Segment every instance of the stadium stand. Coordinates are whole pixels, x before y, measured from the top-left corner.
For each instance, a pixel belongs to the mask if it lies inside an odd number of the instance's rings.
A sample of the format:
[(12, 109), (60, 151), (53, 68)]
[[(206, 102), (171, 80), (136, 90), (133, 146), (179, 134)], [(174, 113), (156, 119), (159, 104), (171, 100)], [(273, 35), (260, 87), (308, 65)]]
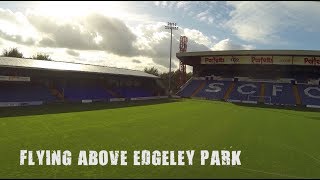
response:
[(298, 89), (301, 99), (301, 103), (304, 105), (313, 105), (320, 106), (320, 86), (309, 85), (305, 84), (299, 84), (297, 85)]
[(149, 91), (143, 88), (139, 87), (118, 87), (120, 88), (115, 88), (111, 90), (119, 94), (123, 97), (128, 98), (141, 97), (145, 97), (152, 96), (152, 92)]
[(197, 88), (201, 85), (202, 81), (197, 79), (195, 79), (191, 81), (183, 90), (184, 91), (180, 91), (178, 94), (179, 96), (184, 97), (190, 97)]
[(180, 68), (188, 65), (193, 67), (193, 79), (199, 79), (180, 87), (181, 88), (178, 94), (184, 97), (218, 100), (231, 102), (278, 105), (291, 106), (320, 107), (320, 51), (304, 50), (229, 50), (225, 51), (214, 51), (188, 52), (182, 51), (176, 54), (177, 57), (180, 61)]
[(239, 102), (248, 101), (257, 102), (258, 100), (260, 89), (260, 84), (256, 82), (255, 83), (251, 82), (237, 82), (233, 90), (230, 95), (229, 99), (227, 99), (231, 102)]
[(37, 105), (55, 102), (80, 102), (85, 103), (99, 101), (109, 102), (131, 100), (137, 100), (158, 99), (167, 97), (164, 93), (163, 87), (158, 86), (162, 84), (156, 80), (160, 79), (156, 76), (140, 71), (102, 66), (84, 64), (53, 61), (46, 61), (29, 59), (5, 57), (0, 57), (0, 106), (14, 106)]
[(73, 83), (69, 84), (64, 88), (64, 98), (67, 100), (75, 101), (78, 100), (84, 100), (88, 99), (95, 100), (100, 100), (113, 98), (113, 96), (106, 91), (102, 86), (94, 85), (85, 85)]
[(0, 92), (0, 102), (15, 102), (36, 101), (53, 101), (57, 98), (51, 95), (50, 91), (45, 87), (40, 85), (36, 85), (28, 83), (14, 84), (16, 83), (5, 83), (7, 84), (2, 83), (1, 85)]
[(289, 83), (265, 83), (265, 92), (264, 96), (269, 97), (271, 97), (271, 104), (282, 105), (296, 105), (296, 103), (293, 89), (293, 85)]
[(231, 81), (224, 81), (211, 80), (207, 81), (205, 86), (201, 91), (196, 94), (196, 97), (204, 97), (208, 99), (221, 100), (222, 100), (227, 90), (231, 83)]
[[(320, 106), (320, 86), (316, 85), (301, 84), (295, 85), (287, 82), (287, 83), (272, 82), (272, 80), (264, 80), (268, 82), (261, 82), (251, 81), (248, 78), (247, 81), (241, 81), (237, 82), (218, 80), (205, 80), (205, 78), (199, 78), (198, 80), (194, 80), (185, 87), (180, 92), (180, 96), (191, 97), (192, 92), (199, 87), (202, 83), (206, 83), (205, 87), (196, 94), (195, 97), (200, 97), (206, 99), (219, 100), (223, 100), (226, 95), (232, 84), (235, 84), (229, 95), (225, 100), (231, 102), (256, 103), (260, 102), (261, 103), (277, 105), (288, 105), (293, 106), (302, 104), (303, 105), (307, 105)], [(294, 87), (297, 87), (297, 95), (295, 95)], [(298, 101), (296, 96), (300, 99)]]

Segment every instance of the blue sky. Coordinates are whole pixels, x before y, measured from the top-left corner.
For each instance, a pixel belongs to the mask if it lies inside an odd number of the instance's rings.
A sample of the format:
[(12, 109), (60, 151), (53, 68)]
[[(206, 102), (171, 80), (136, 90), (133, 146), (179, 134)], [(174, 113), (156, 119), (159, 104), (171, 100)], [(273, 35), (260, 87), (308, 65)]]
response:
[[(241, 49), (297, 49), (320, 50), (320, 22), (318, 18), (320, 14), (320, 2), (306, 2), (300, 1), (282, 2), (219, 1), (215, 2), (203, 1), (194, 2), (190, 1), (184, 1), (106, 2), (14, 2), (0, 2), (0, 48), (18, 47), (27, 57), (39, 52), (49, 54), (53, 59), (74, 62), (81, 62), (142, 70), (145, 67), (155, 66), (161, 71), (167, 71), (168, 67), (170, 36), (169, 31), (164, 28), (167, 21), (176, 22), (180, 29), (173, 33), (173, 53), (178, 51), (178, 40), (180, 35), (185, 35), (189, 38), (188, 51), (222, 50)], [(178, 68), (178, 61), (173, 54), (173, 68)]]

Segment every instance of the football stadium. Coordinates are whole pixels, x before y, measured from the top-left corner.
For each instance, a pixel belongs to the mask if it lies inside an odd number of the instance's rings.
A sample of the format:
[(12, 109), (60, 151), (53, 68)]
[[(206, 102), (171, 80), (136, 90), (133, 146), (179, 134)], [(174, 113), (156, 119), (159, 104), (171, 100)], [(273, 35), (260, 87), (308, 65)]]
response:
[[(319, 114), (320, 100), (320, 51), (266, 50), (232, 50), (234, 51), (180, 52), (176, 54), (183, 72), (186, 65), (193, 66), (193, 77), (186, 81), (175, 95), (169, 97), (163, 84), (158, 77), (141, 71), (84, 64), (5, 57), (0, 58), (1, 79), (0, 100), (0, 127), (1, 157), (0, 177), (6, 178), (184, 178), (318, 178), (320, 174), (320, 143), (317, 139), (320, 135), (320, 118)], [(36, 162), (34, 166), (19, 165), (19, 150), (37, 151), (35, 150), (69, 150), (75, 154), (81, 150), (109, 150), (128, 150), (128, 166), (77, 166), (77, 158), (72, 159), (73, 164), (69, 166), (45, 166)], [(162, 151), (195, 150), (193, 166), (152, 166), (133, 166), (132, 151), (145, 149)], [(241, 150), (241, 166), (200, 166), (200, 150)], [(33, 158), (37, 159), (34, 151)]]

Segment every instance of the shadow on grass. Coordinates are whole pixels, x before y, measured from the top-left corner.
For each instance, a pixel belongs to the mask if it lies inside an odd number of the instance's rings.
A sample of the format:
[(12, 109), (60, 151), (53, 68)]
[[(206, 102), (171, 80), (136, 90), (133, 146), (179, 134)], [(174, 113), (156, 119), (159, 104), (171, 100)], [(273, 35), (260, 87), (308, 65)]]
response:
[(320, 112), (320, 109), (314, 108), (310, 108), (303, 106), (285, 106), (275, 105), (259, 104), (254, 104), (238, 103), (232, 103), (239, 106), (252, 107), (262, 108), (273, 109), (278, 109), (291, 110), (295, 111), (312, 112)]
[[(231, 103), (235, 105), (246, 107), (261, 108), (267, 109), (270, 110), (275, 110), (277, 109), (282, 110), (280, 109), (287, 110), (297, 111), (308, 112), (320, 112), (320, 109), (318, 108), (310, 108), (303, 106), (285, 106), (277, 105), (259, 104), (254, 104), (244, 103), (230, 102), (226, 102), (226, 101), (221, 99), (219, 100), (208, 99), (196, 98), (183, 98), (185, 99), (202, 100), (207, 101), (222, 102), (227, 103)], [(313, 119), (315, 119), (320, 120), (320, 115), (319, 113), (319, 117), (313, 117)]]
[[(206, 100), (209, 101), (214, 101), (218, 102), (231, 103), (238, 106), (247, 107), (257, 108), (266, 109), (269, 111), (276, 111), (279, 113), (280, 113), (293, 116), (301, 116), (301, 117), (313, 120), (319, 120), (320, 122), (320, 113), (318, 113), (318, 116), (309, 116), (302, 114), (298, 114), (294, 112), (320, 112), (320, 109), (314, 108), (310, 108), (303, 106), (284, 106), (276, 105), (258, 104), (249, 104), (243, 103), (227, 102), (223, 100)], [(279, 110), (290, 110), (288, 111), (277, 111)], [(204, 100), (206, 99), (202, 99), (200, 100)]]
[(320, 111), (320, 109), (314, 108), (309, 108), (302, 106), (280, 106), (274, 105), (256, 104), (249, 104), (237, 103), (233, 103), (233, 104), (246, 107), (264, 108), (265, 108), (272, 111), (277, 110), (291, 110), (289, 111), (277, 111), (278, 113), (282, 113), (284, 114), (297, 116), (297, 115), (308, 119), (315, 120), (319, 120), (320, 122), (320, 113), (319, 114), (319, 116), (307, 116), (303, 114), (297, 114), (292, 112), (296, 112), (320, 112)]
[(10, 107), (1, 107), (0, 110), (0, 118), (5, 117), (14, 117), (21, 116), (38, 115), (51, 114), (64, 113), (75, 112), (88, 111), (108, 109), (122, 108), (138, 106), (145, 106), (149, 105), (169, 103), (181, 101), (178, 99), (160, 99), (158, 100), (147, 100), (141, 101), (119, 102), (112, 102), (108, 103), (104, 102), (97, 102), (85, 104), (79, 103), (55, 103), (36, 106), (32, 106)]

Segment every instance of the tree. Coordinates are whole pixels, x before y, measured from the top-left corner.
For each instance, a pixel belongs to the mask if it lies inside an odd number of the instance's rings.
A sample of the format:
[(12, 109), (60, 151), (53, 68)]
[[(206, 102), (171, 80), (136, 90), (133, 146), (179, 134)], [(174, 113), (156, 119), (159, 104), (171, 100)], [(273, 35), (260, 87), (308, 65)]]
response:
[(17, 48), (11, 48), (10, 50), (4, 49), (3, 52), (2, 56), (8, 57), (12, 57), (23, 58), (23, 54), (20, 52), (19, 51)]
[[(175, 93), (179, 91), (180, 89), (180, 73), (181, 73), (179, 69), (176, 70), (171, 72), (171, 89), (173, 93)], [(165, 86), (166, 89), (168, 89), (169, 85), (169, 72), (164, 72), (166, 73), (159, 74), (160, 78)], [(186, 76), (186, 80), (188, 80), (192, 77), (192, 73), (190, 71)]]
[(159, 76), (159, 72), (157, 68), (153, 67), (149, 68), (146, 67), (144, 70), (144, 72), (155, 75), (155, 76)]
[(194, 75), (192, 74), (194, 73), (190, 72), (186, 74), (186, 81), (187, 81)]
[(49, 56), (48, 54), (37, 53), (37, 54), (32, 57), (32, 59), (45, 60), (51, 61), (52, 60)]

